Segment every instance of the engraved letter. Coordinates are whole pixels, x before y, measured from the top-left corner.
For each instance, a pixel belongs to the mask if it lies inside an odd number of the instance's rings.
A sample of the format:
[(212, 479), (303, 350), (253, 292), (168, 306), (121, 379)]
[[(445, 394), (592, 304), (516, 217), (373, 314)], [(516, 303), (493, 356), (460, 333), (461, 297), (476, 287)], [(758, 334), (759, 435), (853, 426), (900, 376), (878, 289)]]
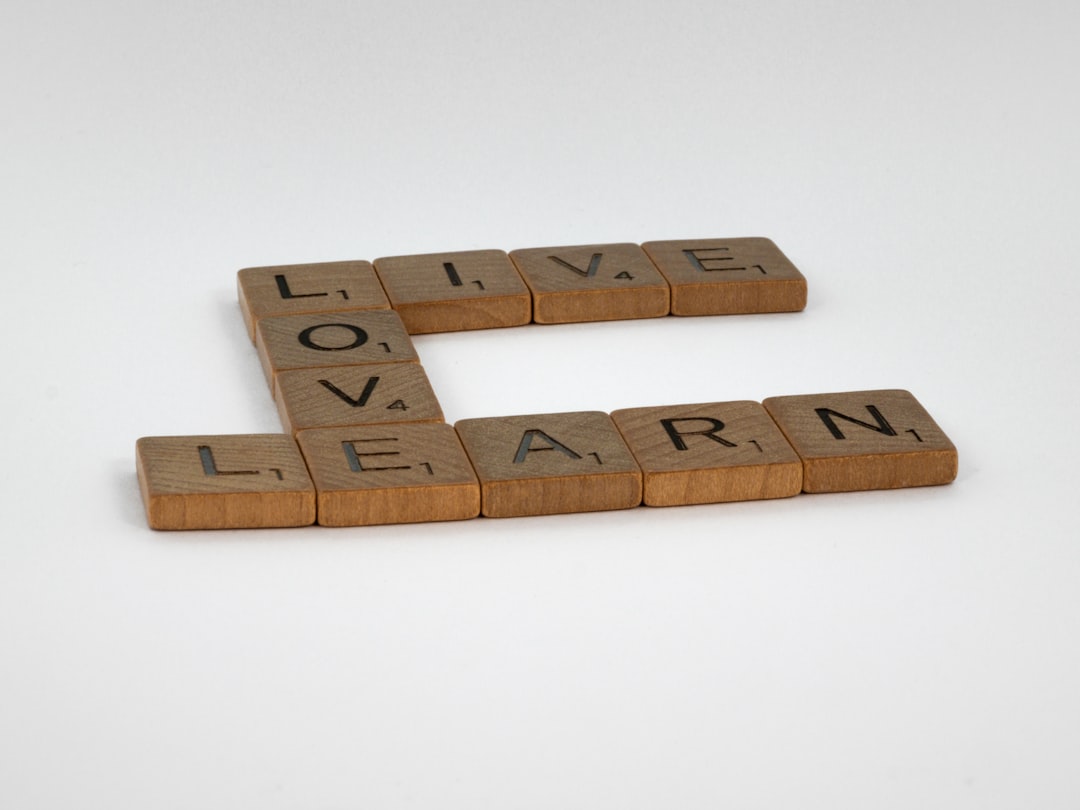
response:
[[(529, 452), (534, 452), (556, 450), (573, 459), (578, 460), (582, 458), (579, 454), (539, 429), (531, 429), (524, 432), (514, 459), (515, 464), (523, 463), (526, 459)], [(533, 439), (539, 436), (551, 446), (531, 448)]]
[(397, 441), (396, 436), (377, 439), (352, 440), (342, 441), (342, 448), (350, 468), (354, 472), (360, 472), (390, 470), (399, 470), (410, 469), (411, 465), (375, 467), (366, 467), (362, 465), (361, 459), (371, 457), (397, 456), (401, 454), (398, 451), (365, 452), (361, 453), (357, 452), (355, 445), (361, 443), (372, 442)]
[(352, 407), (364, 407), (380, 379), (377, 375), (369, 378), (359, 397), (354, 399), (340, 389), (330, 381), (324, 379), (317, 381), (322, 385)]
[(718, 247), (716, 248), (703, 248), (683, 249), (682, 251), (687, 258), (697, 270), (705, 272), (719, 270), (739, 270), (746, 269), (741, 267), (719, 266), (706, 266), (705, 262), (728, 262), (732, 261), (732, 256), (714, 256), (698, 257), (697, 252), (718, 251), (729, 251), (729, 247)]
[[(333, 323), (315, 325), (303, 330), (298, 337), (299, 343), (308, 348), (324, 351), (336, 351), (357, 348), (367, 342), (368, 336), (364, 330), (351, 324)], [(312, 337), (317, 329), (335, 327), (348, 330), (353, 333), (354, 339), (351, 344), (342, 346), (326, 346), (315, 343)]]
[(453, 263), (449, 262), (443, 263), (444, 272), (445, 271), (452, 286), (459, 287), (464, 285)]
[(259, 474), (259, 470), (246, 470), (224, 471), (218, 469), (210, 446), (199, 446), (198, 450), (204, 474), (207, 476), (232, 475), (238, 475)]
[(832, 418), (839, 418), (873, 431), (890, 436), (894, 436), (898, 434), (874, 405), (867, 405), (866, 407), (871, 416), (876, 420), (877, 426), (840, 413), (828, 408), (818, 408), (814, 410), (835, 438), (841, 440), (846, 438)]
[[(682, 436), (700, 435), (727, 447), (736, 447), (736, 444), (725, 439), (717, 434), (725, 428), (724, 423), (717, 419), (706, 417), (685, 417), (679, 418), (660, 419), (660, 421), (676, 449), (682, 451), (689, 449)], [(703, 422), (708, 423), (709, 427), (699, 430), (691, 430), (681, 431), (675, 426), (675, 422)]]
[(603, 253), (594, 253), (591, 258), (587, 270), (583, 270), (556, 256), (548, 256), (549, 259), (585, 278), (591, 278), (595, 276), (597, 272)]
[(287, 282), (285, 275), (279, 274), (274, 276), (281, 298), (286, 299), (313, 297), (319, 297), (328, 296), (327, 292), (301, 294), (292, 293)]

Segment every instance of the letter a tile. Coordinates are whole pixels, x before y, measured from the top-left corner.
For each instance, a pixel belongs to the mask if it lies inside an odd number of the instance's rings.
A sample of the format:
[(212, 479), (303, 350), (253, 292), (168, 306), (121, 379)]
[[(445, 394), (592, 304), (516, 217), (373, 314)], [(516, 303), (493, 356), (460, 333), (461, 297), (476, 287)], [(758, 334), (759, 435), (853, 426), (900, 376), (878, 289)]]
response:
[(609, 416), (600, 412), (571, 413), (468, 419), (457, 422), (455, 426), (481, 482), (483, 515), (490, 517), (506, 517), (621, 509), (640, 506), (642, 494), (641, 472)]
[(661, 241), (645, 242), (642, 247), (671, 286), (671, 314), (683, 316), (788, 312), (805, 309), (807, 299), (807, 280), (772, 241), (766, 238), (746, 238)]
[(382, 424), (408, 422), (443, 422), (442, 411), (423, 369), (418, 363), (396, 363), (294, 370), (278, 372), (275, 399), (284, 429), (292, 433), (306, 429), (367, 424)]
[(644, 478), (644, 503), (650, 506), (667, 506), (790, 497), (800, 493), (802, 486), (802, 462), (760, 403), (749, 401), (728, 402), (624, 409), (613, 412), (612, 417), (642, 469)]
[(669, 313), (669, 286), (639, 245), (627, 243), (525, 249), (513, 251), (509, 254), (533, 293), (533, 321), (546, 324), (660, 317)]
[(531, 299), (528, 289), (505, 252), (499, 249), (377, 258), (374, 265), (393, 306), (400, 315), (409, 333), (415, 334), (472, 330), (523, 325), (531, 321)]
[(138, 477), (149, 524), (154, 529), (229, 529), (308, 526), (315, 521), (315, 491), (306, 466), (292, 438), (281, 434), (145, 437), (136, 442), (136, 461)]
[(390, 309), (390, 304), (371, 264), (364, 260), (246, 268), (237, 273), (238, 299), (249, 335), (254, 342), (256, 321), (265, 317), (312, 313), (342, 312), (375, 309)]
[(767, 398), (763, 404), (803, 460), (804, 470), (803, 491), (810, 493), (899, 488), (950, 483), (957, 476), (958, 460), (956, 448), (921, 405), (909, 392), (901, 390), (866, 391)]
[(256, 348), (271, 390), (275, 389), (275, 377), (278, 372), (291, 369), (419, 361), (411, 340), (396, 312), (389, 311), (355, 312), (315, 314), (268, 318), (259, 321), (256, 330)]
[(469, 519), (478, 516), (480, 511), (480, 488), (472, 467), (453, 428), (444, 424), (410, 424), (306, 430), (298, 433), (298, 442), (307, 461), (318, 493), (318, 522), (325, 526), (351, 526)]

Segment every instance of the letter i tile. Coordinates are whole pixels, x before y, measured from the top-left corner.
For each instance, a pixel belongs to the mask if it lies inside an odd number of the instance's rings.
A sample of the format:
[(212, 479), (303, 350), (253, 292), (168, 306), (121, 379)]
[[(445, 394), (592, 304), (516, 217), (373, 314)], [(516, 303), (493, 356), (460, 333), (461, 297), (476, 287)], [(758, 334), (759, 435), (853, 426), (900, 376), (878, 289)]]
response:
[(803, 491), (810, 493), (900, 488), (949, 483), (956, 478), (958, 467), (958, 455), (954, 445), (911, 393), (903, 390), (865, 391), (766, 398), (763, 404), (803, 460), (804, 470)]
[(315, 491), (306, 466), (293, 438), (280, 434), (144, 437), (136, 442), (136, 461), (138, 477), (149, 524), (154, 529), (229, 529), (308, 526), (315, 521)]
[(570, 413), (466, 419), (456, 423), (455, 427), (479, 477), (482, 489), (482, 513), (490, 518), (621, 509), (640, 506), (642, 494), (641, 471), (609, 416), (601, 412)]
[(500, 250), (480, 250), (378, 258), (373, 264), (394, 308), (400, 315), (409, 333), (415, 334), (472, 330), (523, 325), (530, 323), (532, 303), (529, 291), (505, 252)]
[(760, 403), (749, 401), (728, 402), (636, 408), (614, 411), (612, 417), (642, 469), (644, 480), (644, 503), (649, 506), (667, 506), (790, 497), (800, 493), (802, 486), (802, 462)]
[(472, 467), (453, 428), (445, 424), (406, 423), (402, 424), (306, 430), (299, 433), (297, 439), (308, 465), (318, 494), (318, 523), (325, 526), (351, 526), (459, 520), (477, 517), (480, 511), (480, 488)]

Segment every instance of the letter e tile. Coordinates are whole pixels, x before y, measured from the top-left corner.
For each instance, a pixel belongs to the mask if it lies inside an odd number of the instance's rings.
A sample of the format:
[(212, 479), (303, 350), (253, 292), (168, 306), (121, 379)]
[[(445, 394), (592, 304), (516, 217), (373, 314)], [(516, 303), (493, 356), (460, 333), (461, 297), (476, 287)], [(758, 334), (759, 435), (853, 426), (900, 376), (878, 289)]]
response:
[(609, 416), (600, 412), (571, 413), (500, 417), (460, 420), (455, 426), (480, 480), (482, 491), (482, 512), (487, 517), (506, 517), (622, 509), (640, 505), (642, 496), (641, 471)]
[(350, 526), (459, 520), (477, 517), (480, 511), (480, 489), (473, 469), (452, 426), (444, 424), (405, 424), (304, 430), (296, 437), (308, 464), (318, 495), (318, 523), (325, 526)]
[(959, 465), (956, 448), (913, 395), (903, 389), (866, 391), (778, 397), (766, 399), (763, 404), (803, 460), (804, 470), (803, 491), (810, 493), (900, 488), (949, 483), (955, 479)]
[(668, 506), (790, 497), (800, 493), (802, 486), (802, 462), (760, 403), (749, 401), (623, 409), (613, 412), (612, 417), (642, 469), (644, 480), (644, 504), (651, 506)]
[(154, 529), (227, 529), (307, 526), (315, 521), (315, 492), (305, 464), (292, 437), (280, 434), (144, 437), (136, 442), (136, 461), (138, 477), (149, 524)]
[(660, 241), (646, 242), (642, 247), (671, 286), (671, 314), (682, 316), (789, 312), (805, 309), (807, 299), (807, 280), (772, 241), (766, 238), (744, 238)]
[(415, 334), (472, 330), (523, 325), (530, 323), (532, 303), (528, 289), (505, 252), (500, 250), (480, 250), (433, 254), (377, 258), (374, 265), (394, 308), (400, 315), (409, 333)]
[(365, 261), (342, 261), (336, 262), (245, 268), (237, 273), (238, 300), (250, 338), (254, 341), (256, 321), (265, 317), (312, 313), (325, 313), (390, 308), (390, 304), (371, 264)]
[(533, 321), (546, 324), (660, 317), (668, 314), (670, 290), (667, 283), (639, 245), (627, 243), (563, 247), (534, 248), (512, 251), (510, 255), (533, 294)]

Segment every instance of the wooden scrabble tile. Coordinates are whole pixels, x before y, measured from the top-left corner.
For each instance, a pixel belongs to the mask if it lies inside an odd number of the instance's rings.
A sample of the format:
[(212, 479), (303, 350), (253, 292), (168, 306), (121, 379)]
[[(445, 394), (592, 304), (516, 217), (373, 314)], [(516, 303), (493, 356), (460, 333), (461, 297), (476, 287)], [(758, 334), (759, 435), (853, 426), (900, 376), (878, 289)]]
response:
[(768, 398), (762, 403), (804, 461), (804, 492), (828, 492), (896, 488), (950, 483), (957, 476), (958, 460), (956, 448), (921, 405), (909, 392), (901, 390), (865, 391)]
[(641, 472), (609, 416), (600, 412), (569, 413), (468, 419), (457, 422), (455, 426), (480, 480), (482, 492), (482, 512), (487, 517), (505, 517), (621, 509), (639, 506), (642, 495)]
[(350, 526), (468, 519), (478, 516), (480, 511), (480, 490), (476, 476), (452, 427), (447, 424), (405, 424), (322, 429), (301, 431), (297, 438), (308, 465), (318, 493), (318, 523), (327, 526)]
[(397, 314), (393, 311), (373, 310), (361, 312), (310, 314), (260, 319), (256, 329), (256, 348), (270, 387), (274, 390), (276, 373), (291, 369), (419, 361), (410, 338)]
[(802, 486), (802, 462), (760, 403), (749, 401), (728, 402), (622, 409), (611, 414), (643, 472), (645, 505), (667, 506), (790, 497), (800, 493)]
[(669, 286), (638, 244), (621, 243), (564, 247), (533, 248), (513, 251), (509, 254), (533, 294), (533, 320), (537, 323), (561, 323), (659, 317), (669, 313)]
[(254, 341), (256, 321), (264, 317), (320, 312), (325, 313), (390, 308), (390, 304), (371, 264), (365, 261), (341, 261), (334, 262), (246, 268), (237, 273), (238, 297), (244, 320), (250, 336)]
[(671, 286), (671, 314), (684, 316), (784, 312), (803, 310), (806, 306), (807, 286), (805, 278), (770, 239), (754, 237), (749, 238), (655, 241), (643, 243), (642, 247)]
[(407, 422), (443, 422), (443, 414), (423, 368), (418, 363), (394, 363), (291, 370), (278, 372), (274, 395), (284, 429), (291, 433), (306, 429), (368, 424), (383, 424)]
[(136, 442), (136, 462), (138, 477), (149, 524), (153, 529), (224, 529), (308, 526), (315, 521), (315, 491), (306, 466), (292, 437), (280, 434), (144, 437)]
[(470, 251), (380, 258), (373, 263), (393, 306), (400, 315), (410, 334), (458, 331), (515, 326), (529, 323), (531, 319), (531, 299), (528, 289), (504, 251), (498, 250)]

